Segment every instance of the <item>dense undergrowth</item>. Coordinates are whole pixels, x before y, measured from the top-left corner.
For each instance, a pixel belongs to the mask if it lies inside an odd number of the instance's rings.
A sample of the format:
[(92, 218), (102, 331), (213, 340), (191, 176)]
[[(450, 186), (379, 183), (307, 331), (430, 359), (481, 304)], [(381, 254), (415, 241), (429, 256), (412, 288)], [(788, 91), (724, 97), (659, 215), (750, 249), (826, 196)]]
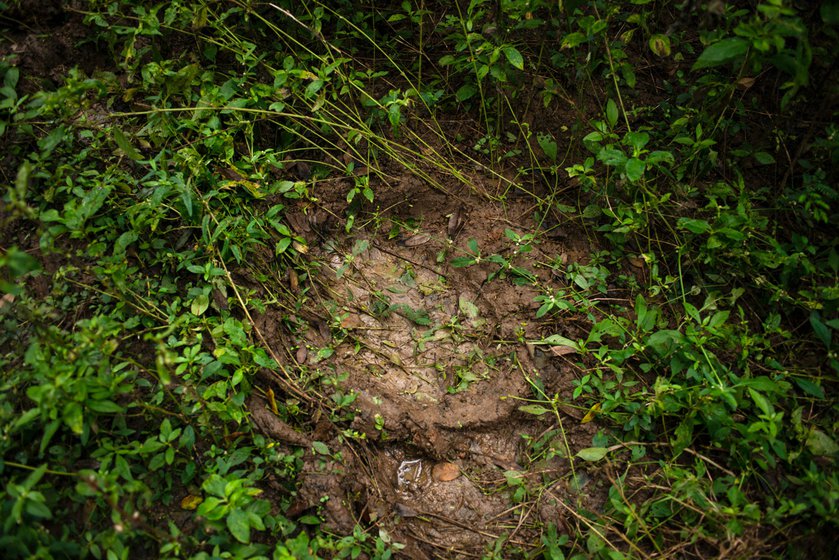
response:
[[(292, 331), (295, 311), (316, 299), (307, 247), (284, 217), (288, 204), (311, 198), (312, 186), (349, 178), (343, 226), (349, 232), (376, 203), (376, 188), (396, 166), (429, 181), (469, 182), (467, 168), (498, 178), (504, 187), (490, 197), (531, 196), (539, 228), (512, 242), (535, 243), (558, 221), (574, 224), (600, 248), (586, 263), (547, 263), (566, 284), (544, 287), (533, 308), (547, 344), (570, 349), (580, 373), (573, 390), (574, 403), (591, 410), (604, 430), (582, 459), (604, 462), (622, 448), (604, 511), (582, 512), (577, 532), (546, 522), (540, 541), (525, 549), (499, 543), (486, 549), (486, 557), (683, 557), (828, 556), (838, 528), (836, 349), (839, 255), (836, 236), (839, 156), (836, 70), (838, 2), (614, 2), (304, 2), (91, 0), (76, 2), (53, 18), (87, 26), (80, 48), (108, 61), (98, 68), (71, 68), (59, 81), (26, 73), (10, 48), (0, 63), (0, 137), (3, 143), (0, 259), (2, 515), (0, 543), (8, 558), (257, 557), (389, 557), (401, 548), (371, 521), (345, 536), (319, 526), (318, 512), (289, 515), (303, 452), (282, 455), (250, 426), (245, 402), (254, 391), (268, 396), (287, 423), (309, 430), (316, 409), (342, 429), (352, 414), (351, 399), (333, 383), (305, 376), (264, 343), (251, 315), (273, 305), (285, 310)], [(25, 1), (4, 1), (4, 42), (34, 26)], [(534, 276), (498, 257), (496, 282), (534, 283)], [(556, 413), (559, 396), (544, 394), (535, 382), (530, 414)], [(573, 314), (584, 318), (589, 334), (576, 340), (561, 335), (562, 321)], [(480, 248), (464, 243), (452, 266), (476, 265)], [(626, 290), (630, 305), (604, 301), (609, 290)], [(264, 498), (268, 476), (285, 490)], [(457, 127), (442, 124), (451, 114), (465, 120)]]

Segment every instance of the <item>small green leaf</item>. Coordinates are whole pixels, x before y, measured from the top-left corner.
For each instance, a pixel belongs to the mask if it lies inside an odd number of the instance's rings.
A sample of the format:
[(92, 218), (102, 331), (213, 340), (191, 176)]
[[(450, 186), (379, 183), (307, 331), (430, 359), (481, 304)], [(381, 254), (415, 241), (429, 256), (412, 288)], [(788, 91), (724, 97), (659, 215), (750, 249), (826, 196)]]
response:
[(200, 316), (208, 309), (209, 305), (209, 299), (208, 295), (203, 293), (195, 297), (191, 305), (191, 311), (193, 315)]
[(141, 160), (144, 158), (131, 143), (127, 136), (118, 128), (113, 128), (112, 130), (115, 142), (121, 151), (129, 158), (135, 161)]
[(556, 162), (557, 158), (557, 145), (556, 141), (552, 135), (548, 133), (539, 133), (537, 136), (537, 141), (545, 154), (553, 161)]
[(553, 346), (564, 346), (576, 349), (579, 349), (579, 344), (575, 341), (562, 336), (557, 334), (545, 338), (544, 340), (540, 341), (541, 344), (545, 344)]
[(511, 46), (506, 46), (502, 48), (504, 54), (511, 65), (516, 68), (520, 70), (524, 70), (524, 63), (523, 58), (520, 52), (515, 48)]
[(313, 441), (312, 444), (312, 449), (319, 454), (327, 456), (331, 453), (328, 447), (325, 443), (318, 441)]
[(604, 458), (608, 453), (608, 449), (603, 447), (592, 447), (579, 450), (576, 455), (579, 458), (589, 462), (595, 462), (600, 460)]
[(650, 37), (649, 42), (649, 47), (654, 54), (660, 57), (668, 57), (671, 53), (671, 44), (668, 36), (661, 34), (655, 34)]
[(110, 414), (118, 414), (124, 412), (125, 409), (116, 403), (110, 400), (87, 400), (87, 407), (95, 412)]
[(519, 407), (519, 410), (528, 414), (539, 416), (552, 411), (542, 406), (533, 404), (534, 405), (524, 405)]
[(697, 70), (719, 66), (740, 59), (747, 53), (749, 46), (749, 42), (745, 39), (738, 37), (723, 39), (709, 46), (704, 50), (691, 69)]
[(464, 314), (467, 318), (473, 319), (477, 318), (479, 314), (479, 310), (477, 306), (472, 302), (468, 300), (465, 296), (461, 295), (458, 300), (458, 304), (460, 312)]
[(610, 128), (614, 128), (616, 126), (619, 116), (618, 109), (616, 104), (613, 99), (608, 99), (606, 106), (606, 117)]
[(450, 265), (455, 268), (460, 268), (470, 266), (476, 263), (474, 258), (470, 257), (458, 257), (451, 260)]

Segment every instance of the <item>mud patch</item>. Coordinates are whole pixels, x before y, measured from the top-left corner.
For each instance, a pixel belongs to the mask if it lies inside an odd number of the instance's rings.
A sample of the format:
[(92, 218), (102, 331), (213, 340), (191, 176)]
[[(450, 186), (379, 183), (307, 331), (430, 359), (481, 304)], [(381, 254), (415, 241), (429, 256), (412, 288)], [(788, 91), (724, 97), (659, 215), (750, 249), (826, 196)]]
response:
[[(519, 410), (535, 398), (534, 387), (569, 400), (574, 370), (564, 361), (531, 344), (543, 337), (533, 320), (540, 288), (558, 283), (550, 265), (556, 259), (584, 260), (590, 247), (556, 231), (526, 249), (515, 238), (540, 229), (532, 219), (533, 207), (524, 202), (497, 203), (463, 188), (444, 193), (416, 180), (403, 180), (383, 192), (376, 212), (360, 215), (351, 236), (329, 226), (328, 216), (340, 212), (341, 202), (322, 197), (322, 208), (299, 209), (289, 221), (309, 244), (313, 262), (322, 263), (316, 275), (320, 309), (306, 309), (300, 314), (314, 316), (299, 333), (294, 354), (299, 366), (310, 375), (333, 380), (343, 394), (353, 395), (355, 414), (350, 431), (366, 444), (359, 448), (336, 436), (328, 442), (330, 449), (342, 448), (343, 462), (315, 475), (310, 459), (300, 493), (311, 506), (327, 498), (330, 505), (322, 513), (335, 528), (345, 530), (355, 521), (385, 527), (396, 541), (408, 544), (407, 557), (473, 557), (499, 538), (529, 549), (546, 523), (562, 526), (567, 502), (598, 510), (605, 497), (593, 481), (603, 476), (569, 460), (578, 449), (590, 446), (596, 429), (592, 423), (580, 423), (581, 413), (563, 404), (558, 415), (538, 417)], [(469, 255), (476, 257), (470, 266), (452, 267), (452, 259)], [(282, 428), (274, 436), (288, 442), (292, 437)]]

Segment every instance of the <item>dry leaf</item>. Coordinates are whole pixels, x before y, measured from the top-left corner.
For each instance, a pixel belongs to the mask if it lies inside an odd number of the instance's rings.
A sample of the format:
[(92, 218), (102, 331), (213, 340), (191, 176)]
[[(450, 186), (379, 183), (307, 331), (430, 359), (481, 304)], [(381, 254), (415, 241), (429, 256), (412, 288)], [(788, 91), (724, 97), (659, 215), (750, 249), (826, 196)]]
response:
[(288, 273), (289, 285), (290, 289), (293, 293), (297, 293), (299, 290), (299, 278), (296, 272), (293, 268), (289, 268)]
[(295, 357), (296, 361), (300, 364), (304, 364), (306, 362), (308, 355), (308, 350), (307, 346), (301, 345), (296, 352)]
[(432, 477), (435, 481), (442, 482), (446, 482), (454, 480), (460, 476), (460, 470), (457, 464), (447, 462), (445, 463), (438, 463), (433, 466), (432, 471)]
[(645, 265), (645, 262), (643, 258), (639, 257), (631, 257), (627, 259), (628, 263), (632, 266), (639, 269), (643, 269)]
[(203, 498), (199, 496), (187, 495), (182, 499), (180, 503), (180, 507), (185, 510), (195, 510), (203, 502)]
[(558, 356), (562, 356), (564, 355), (577, 353), (577, 349), (567, 346), (551, 346), (550, 351), (553, 355)]
[(401, 517), (408, 518), (415, 517), (419, 515), (417, 511), (409, 506), (400, 503), (396, 503), (394, 507), (395, 513)]
[(600, 410), (601, 408), (601, 403), (597, 403), (591, 407), (591, 408), (586, 414), (581, 421), (581, 424), (588, 423), (592, 421)]
[(737, 85), (740, 89), (747, 90), (752, 87), (755, 82), (755, 78), (751, 77), (743, 77), (737, 81)]
[(286, 220), (289, 224), (298, 234), (310, 233), (311, 229), (307, 216), (302, 213), (290, 213), (286, 215)]
[(404, 242), (405, 247), (413, 247), (425, 244), (430, 240), (431, 236), (428, 234), (418, 234), (407, 238)]
[(463, 207), (459, 206), (449, 217), (447, 228), (447, 232), (449, 239), (453, 240), (462, 229), (465, 224), (465, 220), (463, 216)]

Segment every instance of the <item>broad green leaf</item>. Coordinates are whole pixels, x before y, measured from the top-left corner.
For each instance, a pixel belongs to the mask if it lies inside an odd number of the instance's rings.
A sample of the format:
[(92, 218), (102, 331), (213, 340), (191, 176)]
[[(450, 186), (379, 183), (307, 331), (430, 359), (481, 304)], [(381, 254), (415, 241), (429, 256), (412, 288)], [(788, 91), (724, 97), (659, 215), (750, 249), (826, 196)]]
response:
[(692, 304), (686, 301), (682, 303), (684, 308), (688, 316), (698, 323), (701, 323), (701, 318), (698, 309)]
[(587, 40), (587, 36), (579, 32), (575, 32), (569, 34), (564, 37), (561, 44), (561, 48), (573, 48), (581, 44)]
[(822, 322), (819, 313), (813, 310), (810, 315), (810, 322), (817, 336), (828, 350), (830, 349), (832, 340), (832, 333), (829, 327)]
[(74, 401), (70, 401), (64, 406), (63, 415), (63, 419), (66, 424), (74, 433), (78, 435), (82, 434), (84, 425), (84, 419), (82, 407), (80, 403)]
[(321, 455), (329, 455), (330, 453), (328, 446), (324, 443), (319, 441), (313, 441), (312, 444), (312, 449), (316, 452)]
[(586, 461), (591, 462), (595, 462), (600, 460), (606, 456), (608, 452), (608, 449), (604, 447), (591, 447), (582, 449), (577, 452), (576, 456)]
[(723, 39), (709, 46), (704, 50), (691, 69), (697, 70), (719, 66), (742, 58), (747, 53), (749, 46), (749, 41), (743, 38), (737, 37)]
[(511, 46), (506, 46), (502, 48), (502, 49), (505, 56), (511, 65), (516, 68), (520, 70), (524, 70), (524, 63), (523, 58), (520, 52), (515, 48)]
[(820, 399), (824, 399), (825, 395), (824, 391), (822, 387), (813, 382), (808, 379), (800, 378), (796, 378), (795, 381), (798, 386), (806, 393), (812, 396)]
[(629, 87), (634, 89), (637, 81), (637, 77), (631, 64), (627, 63), (620, 64), (621, 73), (626, 83)]
[(817, 429), (811, 429), (806, 442), (809, 449), (814, 455), (821, 456), (830, 456), (839, 453), (839, 445), (829, 436), (823, 432)]
[(629, 180), (634, 183), (640, 180), (644, 174), (646, 166), (646, 162), (634, 157), (627, 161), (625, 168), (626, 175)]
[(727, 320), (730, 314), (730, 310), (716, 311), (709, 321), (707, 327), (710, 329), (715, 329), (723, 325)]
[(646, 345), (652, 349), (661, 356), (665, 356), (669, 354), (684, 343), (684, 337), (679, 331), (673, 330), (662, 330), (654, 333), (646, 340)]
[[(44, 519), (50, 519), (52, 516), (51, 512), (47, 506), (43, 502), (44, 496), (39, 492), (31, 492), (28, 497), (25, 508), (26, 513), (34, 517)], [(34, 500), (39, 497), (38, 501)]]
[(19, 69), (15, 67), (11, 67), (6, 70), (4, 77), (4, 86), (13, 90), (17, 85), (19, 78)]
[(233, 509), (228, 515), (226, 521), (227, 526), (233, 536), (241, 543), (246, 544), (250, 542), (250, 524), (247, 512), (240, 509)]
[(463, 102), (473, 97), (477, 92), (477, 86), (468, 83), (463, 85), (456, 91), (455, 96), (458, 102)]
[(626, 155), (620, 150), (614, 148), (606, 147), (600, 150), (597, 154), (597, 158), (607, 166), (617, 167), (624, 164), (627, 160)]
[(749, 387), (748, 391), (752, 399), (760, 410), (766, 415), (771, 415), (774, 411), (773, 407), (766, 397), (759, 392)]
[(711, 231), (711, 226), (707, 221), (698, 219), (684, 218), (679, 218), (677, 222), (678, 227), (682, 228), (697, 234), (707, 233), (707, 232)]
[(623, 143), (632, 147), (636, 156), (640, 153), (643, 148), (648, 144), (650, 137), (647, 132), (627, 132), (623, 139)]

